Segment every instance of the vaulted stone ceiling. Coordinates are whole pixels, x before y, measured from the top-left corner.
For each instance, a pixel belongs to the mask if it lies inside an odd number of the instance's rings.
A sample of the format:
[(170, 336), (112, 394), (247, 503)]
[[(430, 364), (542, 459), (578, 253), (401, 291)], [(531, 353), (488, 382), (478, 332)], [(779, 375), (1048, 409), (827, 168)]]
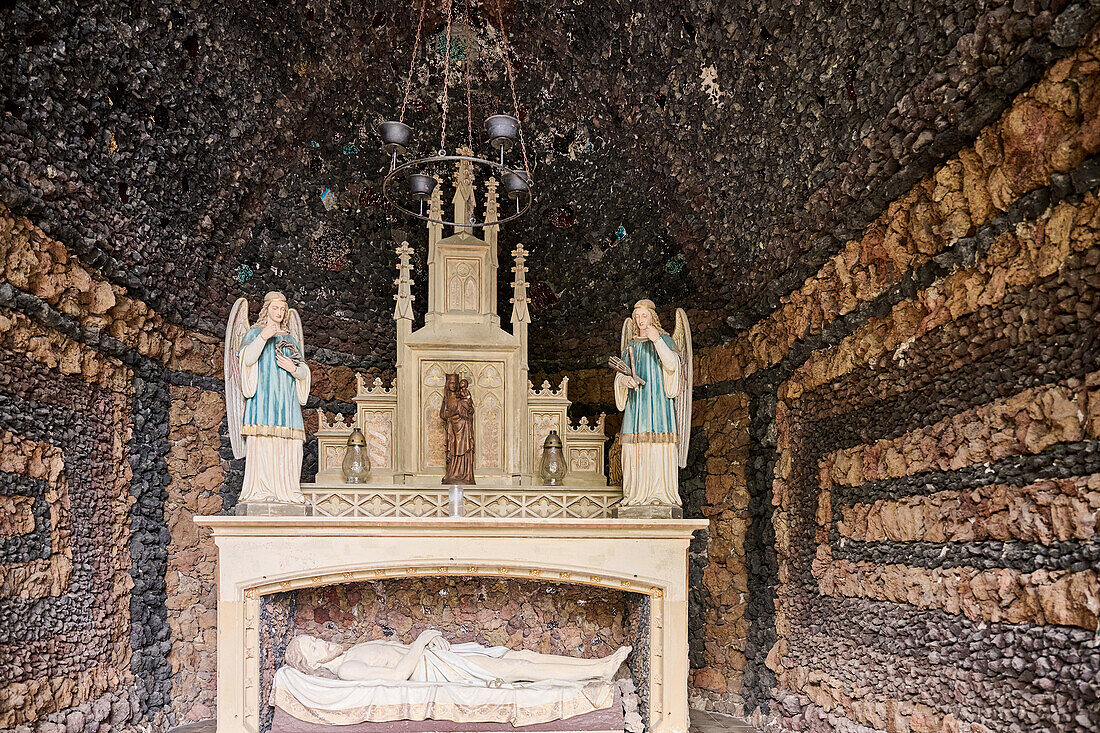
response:
[[(502, 12), (516, 66), (517, 88), (539, 191), (531, 213), (503, 235), (502, 266), (516, 240), (528, 245), (535, 301), (532, 357), (580, 364), (603, 355), (628, 304), (640, 296), (696, 309), (702, 343), (720, 340), (750, 322), (832, 251), (836, 238), (869, 222), (882, 205), (999, 111), (1005, 90), (1025, 84), (1047, 50), (1031, 41), (1050, 30), (1050, 2), (882, 2), (590, 2), (503, 0)], [(387, 209), (379, 192), (385, 163), (372, 127), (398, 110), (420, 5), (342, 0), (303, 2), (68, 3), (30, 0), (8, 3), (0, 23), (0, 197), (172, 319), (217, 333), (234, 297), (279, 287), (296, 294), (315, 345), (361, 367), (385, 366), (392, 360), (393, 229), (415, 234), (421, 287), (425, 276), (421, 230)], [(468, 17), (480, 55), (473, 86), (476, 116), (511, 109), (488, 21), (495, 20), (496, 0), (456, 0), (456, 14)], [(429, 60), (417, 67), (409, 116), (421, 130), (421, 150), (435, 148), (443, 15), (431, 0), (423, 34)], [(451, 128), (465, 135), (461, 98), (453, 95)], [(326, 188), (336, 196), (331, 211), (320, 198)]]

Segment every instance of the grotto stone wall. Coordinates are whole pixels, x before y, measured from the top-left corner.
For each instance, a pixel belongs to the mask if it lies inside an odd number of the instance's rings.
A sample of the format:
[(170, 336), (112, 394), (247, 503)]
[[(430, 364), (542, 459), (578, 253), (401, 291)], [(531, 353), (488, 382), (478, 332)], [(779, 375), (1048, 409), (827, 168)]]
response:
[[(532, 119), (566, 121), (535, 140), (551, 197), (511, 237), (533, 245), (534, 367), (570, 376), (578, 415), (611, 408), (606, 369), (589, 369), (616, 349), (621, 318), (636, 296), (691, 307), (699, 343), (696, 435), (683, 481), (687, 512), (712, 519), (709, 532), (692, 545), (693, 704), (769, 717), (798, 730), (1089, 730), (1096, 701), (1096, 424), (1097, 59), (1094, 50), (1095, 2), (999, 1), (984, 3), (625, 4), (604, 16), (546, 3), (517, 4), (522, 47), (574, 50), (529, 59), (519, 94), (533, 104)], [(360, 129), (380, 99), (397, 99), (392, 74), (375, 72), (405, 41), (385, 31), (403, 17), (362, 12), (361, 2), (283, 4), (228, 14), (221, 5), (56, 4), (20, 1), (3, 19), (0, 161), (0, 623), (0, 728), (74, 733), (196, 721), (213, 713), (213, 550), (189, 522), (193, 514), (232, 509), (241, 479), (222, 432), (217, 328), (233, 297), (282, 286), (299, 293), (314, 352), (312, 405), (348, 410), (355, 368), (390, 366), (390, 217), (357, 155), (375, 143)], [(325, 213), (316, 194), (331, 185), (341, 202)], [(622, 180), (645, 183), (624, 197)], [(415, 113), (435, 112), (425, 96)]]
[(1095, 642), (1100, 604), (1100, 545), (1095, 532), (1100, 501), (1100, 277), (1100, 127), (1100, 32), (1092, 30), (1074, 52), (1052, 64), (971, 142), (891, 201), (883, 213), (837, 246), (825, 263), (735, 341), (703, 351), (697, 360), (697, 398), (736, 398), (747, 414), (747, 552), (746, 660), (740, 688), (704, 696), (698, 672), (695, 691), (707, 706), (726, 706), (798, 731), (1091, 731), (1100, 727), (1100, 651)]
[[(155, 310), (73, 254), (67, 246), (0, 204), (0, 502), (0, 685), (0, 728), (70, 733), (189, 722), (211, 717), (214, 709), (215, 548), (191, 523), (192, 516), (231, 510), (240, 489), (241, 467), (228, 450), (220, 378), (221, 348), (215, 338), (170, 323)], [(310, 361), (315, 378), (309, 406), (349, 410), (355, 379), (349, 367)], [(309, 411), (306, 429), (315, 428), (316, 417)]]
[(632, 619), (630, 593), (587, 586), (503, 579), (439, 577), (386, 580), (302, 590), (297, 593), (294, 620), (295, 632), (313, 634), (348, 646), (359, 640), (392, 637), (409, 644), (425, 629), (436, 628), (447, 634), (450, 641), (529, 649), (541, 653), (593, 658), (607, 655), (623, 644), (632, 643), (637, 633), (637, 618)]

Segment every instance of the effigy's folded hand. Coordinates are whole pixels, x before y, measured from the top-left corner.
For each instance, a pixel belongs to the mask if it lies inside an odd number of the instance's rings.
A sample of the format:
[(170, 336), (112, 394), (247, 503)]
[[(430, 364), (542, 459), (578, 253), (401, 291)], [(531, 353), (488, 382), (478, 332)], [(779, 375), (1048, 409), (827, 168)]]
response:
[(450, 645), (448, 641), (441, 636), (430, 639), (427, 643), (426, 648), (437, 651), (445, 651), (450, 649)]

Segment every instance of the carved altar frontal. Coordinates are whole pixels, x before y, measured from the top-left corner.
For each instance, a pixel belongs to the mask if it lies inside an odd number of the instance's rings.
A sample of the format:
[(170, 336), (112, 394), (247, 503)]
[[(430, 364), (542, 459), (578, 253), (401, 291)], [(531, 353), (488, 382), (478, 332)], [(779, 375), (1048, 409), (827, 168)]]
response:
[[(552, 429), (561, 437), (568, 470), (565, 483), (575, 494), (585, 487), (603, 487), (607, 485), (604, 421), (569, 423), (568, 379), (555, 388), (547, 382), (536, 388), (528, 380), (528, 327), (531, 321), (525, 276), (527, 251), (520, 244), (511, 253), (515, 261), (510, 332), (502, 329), (497, 311), (498, 240), (496, 180), (488, 179), (485, 192), (483, 239), (469, 227), (457, 227), (445, 238), (442, 224), (427, 224), (428, 301), (423, 326), (415, 331), (410, 258), (413, 249), (405, 242), (396, 250), (399, 258), (395, 316), (397, 323), (396, 378), (390, 386), (377, 379), (369, 383), (359, 375), (355, 416), (318, 414), (318, 472), (315, 484), (302, 487), (311, 497), (340, 490), (344, 484), (341, 465), (350, 431), (357, 426), (366, 435), (372, 468), (368, 483), (345, 487), (359, 497), (371, 486), (388, 506), (397, 486), (438, 486), (445, 472), (444, 424), (440, 417), (446, 374), (456, 373), (468, 381), (474, 406), (475, 476), (479, 487), (529, 487), (527, 494), (538, 492), (538, 466), (543, 442)], [(453, 183), (454, 221), (467, 221), (478, 197), (466, 162), (460, 162)], [(442, 185), (436, 185), (428, 205), (432, 219), (442, 219)], [(562, 516), (606, 516), (583, 509), (584, 513)], [(602, 493), (596, 503), (609, 510)]]
[(261, 733), (261, 608), (263, 596), (312, 588), (398, 578), (507, 578), (591, 586), (644, 596), (647, 657), (639, 682), (645, 686), (649, 732), (686, 733), (688, 727), (687, 548), (694, 531), (708, 526), (706, 520), (369, 518), (198, 516), (195, 523), (212, 529), (219, 552), (218, 615), (218, 733)]

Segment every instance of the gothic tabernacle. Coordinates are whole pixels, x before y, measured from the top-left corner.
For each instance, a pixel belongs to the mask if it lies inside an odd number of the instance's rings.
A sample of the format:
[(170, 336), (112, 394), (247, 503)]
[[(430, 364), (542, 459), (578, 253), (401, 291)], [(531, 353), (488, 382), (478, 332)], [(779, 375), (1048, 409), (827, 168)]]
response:
[[(470, 163), (459, 161), (453, 171), (452, 220), (464, 222), (474, 215), (480, 193), (485, 199), (481, 229), (459, 226), (447, 237), (442, 224), (427, 222), (428, 303), (422, 328), (414, 330), (411, 263), (412, 247), (406, 243), (399, 245), (395, 318), (397, 322), (397, 359), (395, 384), (387, 387), (379, 380), (370, 383), (360, 376), (354, 417), (319, 414), (317, 483), (303, 487), (307, 496), (340, 496), (342, 459), (352, 428), (357, 425), (367, 437), (372, 471), (367, 483), (356, 496), (378, 495), (388, 502), (400, 487), (463, 483), (502, 488), (533, 487), (538, 481), (537, 469), (544, 441), (552, 429), (561, 437), (567, 463), (566, 488), (607, 486), (604, 418), (571, 424), (568, 419), (568, 382), (534, 388), (528, 381), (527, 333), (531, 318), (525, 273), (527, 252), (520, 244), (511, 253), (514, 258), (510, 332), (501, 328), (497, 304), (499, 212), (496, 179), (489, 178), (478, 192)], [(469, 480), (449, 481), (467, 474), (448, 475), (448, 441), (462, 435), (464, 448), (468, 429), (473, 451)], [(468, 396), (448, 409), (449, 419), (440, 417), (447, 400), (449, 373), (468, 383)], [(428, 217), (443, 219), (443, 180), (428, 197)], [(472, 406), (472, 425), (457, 422), (467, 406)], [(467, 463), (466, 453), (459, 453), (458, 463)]]

